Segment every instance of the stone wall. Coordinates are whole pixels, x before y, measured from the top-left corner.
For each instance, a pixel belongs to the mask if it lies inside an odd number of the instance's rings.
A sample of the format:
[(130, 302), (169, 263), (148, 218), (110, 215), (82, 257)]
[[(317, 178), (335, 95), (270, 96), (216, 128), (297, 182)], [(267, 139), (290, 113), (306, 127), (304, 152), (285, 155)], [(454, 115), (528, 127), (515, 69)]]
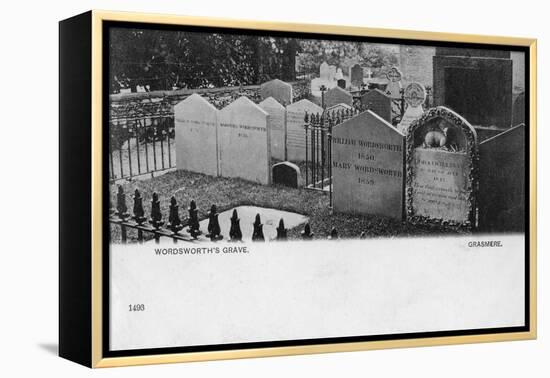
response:
[[(229, 104), (241, 96), (245, 96), (257, 103), (261, 102), (260, 85), (249, 85), (251, 86), (210, 88), (172, 90), (135, 93), (114, 94), (110, 95), (111, 104), (129, 104), (134, 103), (138, 104), (143, 102), (158, 101), (165, 99), (169, 101), (173, 106), (195, 93), (199, 94), (218, 109), (222, 108)], [(294, 101), (307, 97), (309, 89), (309, 81), (290, 82), (293, 87)]]

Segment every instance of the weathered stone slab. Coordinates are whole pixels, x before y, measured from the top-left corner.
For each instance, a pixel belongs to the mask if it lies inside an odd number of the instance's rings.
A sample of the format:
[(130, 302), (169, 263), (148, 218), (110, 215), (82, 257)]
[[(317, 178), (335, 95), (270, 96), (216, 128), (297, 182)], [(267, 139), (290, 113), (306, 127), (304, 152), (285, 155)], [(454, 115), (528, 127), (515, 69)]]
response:
[(483, 232), (523, 232), (525, 228), (525, 210), (526, 196), (525, 179), (528, 174), (525, 164), (526, 145), (525, 140), (525, 125), (521, 124), (483, 142), (479, 146), (479, 193), (478, 197), (479, 219), (479, 229)]
[(363, 84), (363, 68), (358, 64), (356, 64), (350, 68), (350, 82), (351, 86), (355, 88), (360, 89), (362, 84)]
[(268, 128), (270, 133), (271, 155), (273, 158), (284, 161), (286, 152), (286, 110), (279, 102), (272, 97), (268, 97), (259, 104), (260, 107), (268, 113)]
[(193, 94), (174, 106), (175, 120), (176, 166), (180, 169), (216, 176), (219, 174), (218, 167), (218, 110), (204, 98), (197, 94)]
[[(312, 114), (322, 114), (323, 110), (324, 109), (308, 100), (304, 99), (286, 106), (287, 116), (287, 160), (294, 161), (306, 161), (306, 140), (304, 122), (305, 113)], [(308, 150), (312, 149), (308, 138)]]
[(390, 123), (391, 123), (392, 114), (391, 105), (392, 100), (387, 94), (378, 89), (373, 89), (364, 94), (361, 98), (361, 104), (378, 115), (385, 120)]
[(332, 147), (333, 201), (334, 211), (339, 212), (380, 215), (402, 220), (403, 214), (404, 186), (404, 136), (386, 121), (371, 111), (366, 111), (333, 128)]
[(270, 181), (270, 163), (271, 159), (270, 148), (270, 136), (267, 122), (268, 113), (247, 98), (243, 96), (219, 111), (219, 131), (220, 175), (224, 177), (235, 177), (267, 185)]
[(494, 126), (506, 128), (511, 126), (512, 101), (512, 59), (483, 58), (452, 56), (439, 56), (434, 56), (434, 104), (448, 107), (459, 113), (471, 123), (477, 126)]
[(525, 92), (521, 92), (515, 100), (513, 105), (512, 118), (512, 126), (515, 126), (525, 122)]
[(293, 99), (293, 92), (292, 85), (278, 79), (276, 79), (263, 83), (260, 87), (261, 96), (263, 101), (269, 97), (272, 97), (280, 103), (280, 104), (285, 105), (292, 103)]
[(300, 169), (296, 164), (287, 161), (275, 164), (274, 164), (272, 168), (272, 183), (276, 185), (277, 184), (295, 188), (301, 187), (303, 185), (302, 180)]
[(475, 190), (478, 178), (477, 171), (477, 138), (475, 130), (465, 119), (449, 109), (442, 107), (429, 109), (417, 122), (412, 124), (407, 135), (406, 161), (408, 174), (406, 180), (407, 220), (413, 223), (430, 223), (469, 228), (475, 224)]
[(353, 99), (352, 94), (338, 86), (328, 90), (324, 95), (324, 101), (325, 107), (330, 107), (342, 103), (347, 104), (351, 106), (353, 103)]

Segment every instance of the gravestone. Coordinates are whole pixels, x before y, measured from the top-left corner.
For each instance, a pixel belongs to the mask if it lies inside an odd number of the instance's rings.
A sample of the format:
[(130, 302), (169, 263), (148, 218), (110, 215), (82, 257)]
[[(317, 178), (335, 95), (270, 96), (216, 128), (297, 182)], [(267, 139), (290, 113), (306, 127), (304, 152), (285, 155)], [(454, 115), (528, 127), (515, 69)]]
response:
[[(306, 161), (306, 138), (304, 124), (305, 113), (312, 114), (322, 114), (323, 110), (324, 109), (308, 100), (304, 99), (286, 106), (287, 116), (287, 160), (294, 161)], [(311, 142), (308, 137), (308, 149), (310, 152)]]
[(479, 218), (479, 231), (484, 232), (522, 232), (525, 228), (525, 207), (526, 199), (525, 178), (527, 174), (525, 164), (525, 125), (521, 124), (505, 131), (498, 135), (486, 140), (479, 145), (479, 194), (478, 198)]
[(513, 106), (512, 117), (512, 126), (515, 126), (525, 122), (525, 92), (521, 92), (515, 100)]
[(329, 73), (328, 80), (331, 81), (335, 81), (336, 79), (336, 75), (337, 69), (336, 71), (336, 66), (332, 65), (330, 65), (329, 68)]
[(295, 188), (302, 186), (302, 181), (300, 169), (298, 166), (290, 162), (287, 161), (275, 164), (274, 164), (272, 168), (272, 183), (286, 186), (290, 187)]
[(330, 81), (323, 79), (319, 78), (315, 78), (311, 80), (310, 87), (310, 91), (312, 95), (319, 99), (319, 103), (320, 103), (320, 99), (322, 94), (320, 89), (323, 85), (326, 89), (330, 89), (336, 86), (338, 84), (334, 81)]
[(270, 150), (270, 136), (267, 122), (269, 114), (246, 97), (242, 96), (219, 111), (219, 143), (220, 175), (224, 177), (235, 177), (267, 185), (270, 181), (270, 163), (271, 159)]
[(345, 79), (344, 78), (343, 72), (341, 68), (337, 68), (335, 76), (335, 80), (337, 80), (337, 81), (341, 79)]
[(391, 98), (396, 99), (401, 99), (401, 90), (402, 86), (401, 83), (402, 73), (398, 68), (394, 66), (385, 74), (388, 80), (388, 84), (386, 90)]
[(378, 89), (373, 89), (361, 96), (361, 105), (369, 109), (388, 122), (391, 123), (392, 119), (392, 101), (390, 97), (385, 93)]
[(436, 107), (425, 112), (420, 119), (412, 124), (406, 137), (406, 206), (407, 220), (412, 223), (419, 224), (441, 224), (457, 228), (471, 228), (475, 223), (476, 189), (478, 177), (478, 155), (477, 136), (473, 127), (462, 117), (448, 108), (442, 107)]
[(330, 70), (330, 68), (327, 62), (325, 60), (320, 66), (319, 73), (320, 71), (320, 79), (327, 81), (329, 80)]
[(346, 80), (342, 78), (343, 79), (338, 79), (337, 82), (337, 86), (343, 89), (347, 88), (346, 87)]
[(421, 84), (417, 83), (411, 83), (405, 88), (404, 95), (404, 99), (407, 105), (407, 108), (403, 116), (401, 121), (397, 127), (399, 131), (406, 135), (408, 133), (408, 129), (411, 123), (420, 118), (423, 113), (423, 105), (426, 99), (426, 92), (424, 88)]
[(278, 79), (276, 79), (263, 83), (260, 87), (261, 96), (262, 100), (272, 97), (276, 100), (281, 104), (286, 105), (292, 103), (293, 96), (293, 92), (292, 85)]
[[(459, 113), (471, 123), (477, 126), (492, 126), (507, 128), (511, 126), (512, 100), (512, 62), (509, 52), (502, 52), (491, 50), (475, 49), (443, 48), (438, 47), (433, 58), (433, 88), (434, 104), (448, 107)], [(446, 54), (459, 54), (457, 55), (444, 55)]]
[(286, 111), (284, 107), (276, 100), (272, 97), (268, 97), (259, 104), (262, 109), (268, 113), (268, 118), (267, 122), (270, 135), (271, 153), (272, 157), (279, 160), (284, 160), (285, 158), (286, 142), (285, 144), (286, 136), (286, 129), (285, 125)]
[(401, 220), (403, 216), (404, 186), (404, 137), (396, 128), (373, 112), (369, 110), (333, 127), (332, 148), (333, 200), (334, 212), (368, 214), (390, 217)]
[(174, 106), (175, 120), (176, 168), (215, 176), (219, 175), (218, 164), (218, 110), (204, 98), (197, 94), (193, 94)]
[(351, 86), (355, 88), (360, 89), (362, 84), (363, 84), (363, 68), (358, 64), (356, 64), (350, 68), (350, 82)]
[(353, 103), (353, 98), (351, 94), (347, 91), (337, 86), (328, 90), (324, 95), (324, 103), (325, 107), (330, 107), (342, 103), (350, 105), (354, 104)]

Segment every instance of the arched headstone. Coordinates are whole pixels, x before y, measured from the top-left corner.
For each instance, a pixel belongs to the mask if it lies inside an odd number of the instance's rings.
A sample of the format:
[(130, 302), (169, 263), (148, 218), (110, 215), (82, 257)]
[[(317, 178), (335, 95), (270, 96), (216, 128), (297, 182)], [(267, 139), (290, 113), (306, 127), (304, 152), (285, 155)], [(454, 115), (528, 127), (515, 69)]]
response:
[(333, 127), (332, 142), (333, 207), (335, 212), (366, 214), (385, 216), (401, 220), (403, 216), (404, 186), (404, 136), (392, 125), (371, 111), (366, 111), (340, 124)]
[(269, 129), (267, 123), (268, 113), (246, 97), (242, 96), (221, 110), (219, 114), (219, 143), (220, 175), (224, 177), (235, 177), (267, 185), (270, 181), (270, 165), (271, 161)]
[(446, 107), (436, 107), (425, 112), (421, 118), (411, 124), (406, 139), (406, 212), (408, 221), (417, 224), (438, 224), (446, 226), (470, 228), (475, 225), (476, 196), (478, 179), (478, 148), (476, 130), (462, 117)]
[(174, 106), (175, 122), (176, 162), (177, 169), (181, 169), (205, 174), (215, 176), (219, 175), (218, 164), (218, 110), (204, 98), (197, 94), (193, 94)]
[(268, 126), (270, 134), (271, 156), (276, 159), (281, 160), (285, 160), (285, 153), (286, 145), (285, 147), (286, 133), (286, 110), (277, 100), (272, 97), (269, 97), (259, 103), (259, 106), (268, 113)]
[(392, 101), (390, 97), (385, 93), (378, 89), (373, 89), (365, 93), (361, 98), (361, 105), (367, 108), (375, 113), (381, 117), (385, 120), (390, 123), (392, 122)]
[(292, 103), (293, 95), (293, 90), (292, 85), (283, 81), (278, 79), (276, 79), (263, 83), (260, 87), (260, 89), (262, 100), (272, 97), (284, 106)]
[(324, 103), (325, 107), (330, 107), (342, 103), (348, 104), (352, 106), (353, 100), (352, 94), (338, 86), (328, 90), (324, 95)]

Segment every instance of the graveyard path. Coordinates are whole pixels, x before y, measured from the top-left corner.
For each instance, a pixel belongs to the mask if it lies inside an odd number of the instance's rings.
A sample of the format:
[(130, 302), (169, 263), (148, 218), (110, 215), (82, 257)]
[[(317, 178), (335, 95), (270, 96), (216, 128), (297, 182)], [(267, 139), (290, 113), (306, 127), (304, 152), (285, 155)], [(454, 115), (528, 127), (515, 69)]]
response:
[[(171, 195), (175, 196), (180, 207), (179, 214), (184, 223), (187, 218), (187, 208), (191, 200), (195, 200), (199, 210), (199, 220), (206, 219), (211, 205), (216, 204), (219, 213), (237, 206), (247, 205), (278, 209), (298, 213), (309, 217), (312, 230), (315, 238), (325, 239), (334, 226), (341, 238), (357, 238), (363, 232), (369, 237), (390, 237), (450, 233), (456, 233), (456, 231), (424, 226), (415, 226), (391, 219), (375, 216), (344, 214), (333, 214), (329, 206), (329, 193), (278, 186), (265, 186), (233, 178), (221, 178), (179, 170), (152, 179), (129, 182), (122, 185), (127, 197), (127, 205), (130, 212), (132, 208), (132, 196), (135, 189), (139, 189), (142, 195), (146, 218), (150, 215), (152, 193), (158, 192), (163, 221), (167, 222)], [(289, 230), (288, 235), (289, 239), (300, 239), (303, 228), (300, 226)], [(111, 226), (111, 237), (113, 242), (120, 242), (120, 227)], [(111, 203), (116, 204), (116, 185), (110, 185)], [(128, 241), (138, 240), (134, 230), (128, 230)], [(223, 235), (227, 237), (229, 230), (221, 230)], [(145, 236), (152, 238), (151, 234)]]

